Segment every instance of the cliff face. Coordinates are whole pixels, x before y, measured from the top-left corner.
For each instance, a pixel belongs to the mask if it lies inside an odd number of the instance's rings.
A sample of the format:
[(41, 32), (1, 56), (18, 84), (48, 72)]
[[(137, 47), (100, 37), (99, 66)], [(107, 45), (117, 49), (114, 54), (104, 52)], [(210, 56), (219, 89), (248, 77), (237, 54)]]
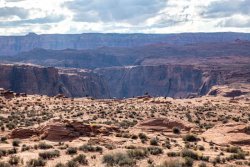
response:
[(60, 50), (69, 48), (72, 49), (92, 49), (100, 47), (132, 47), (141, 46), (159, 43), (165, 43), (177, 45), (181, 45), (194, 43), (211, 42), (223, 42), (232, 41), (236, 39), (250, 40), (250, 34), (236, 33), (196, 33), (174, 34), (76, 34), (68, 35), (63, 34), (39, 35), (32, 33), (25, 36), (0, 36), (0, 56), (5, 55), (7, 56), (16, 54), (25, 51), (29, 51), (35, 48), (51, 49), (56, 50)]
[(217, 85), (241, 82), (249, 83), (250, 79), (250, 68), (245, 67), (240, 70), (238, 66), (235, 70), (225, 68), (216, 69), (214, 66), (214, 70), (198, 67), (191, 65), (170, 65), (148, 66), (137, 66), (117, 67), (97, 69), (93, 71), (89, 70), (75, 69), (59, 69), (51, 67), (45, 68), (46, 67), (23, 65), (0, 65), (0, 88), (9, 89), (18, 93), (37, 94), (53, 96), (59, 94), (63, 94), (69, 97), (80, 97), (91, 96), (95, 98), (107, 98), (114, 97), (118, 98), (140, 96), (148, 93), (152, 96), (184, 97), (200, 95), (204, 95), (208, 93), (212, 86)]
[(186, 97), (191, 94), (203, 95), (207, 93), (212, 85), (218, 84), (218, 75), (214, 74), (205, 75), (203, 71), (192, 66), (185, 66), (171, 65), (167, 66), (164, 65), (160, 66), (139, 66), (123, 67), (99, 69), (95, 70), (95, 72), (99, 73), (102, 77), (106, 79), (109, 86), (110, 93), (112, 97), (118, 97), (118, 98), (138, 96), (142, 95), (146, 92), (153, 96), (158, 96), (181, 97)]
[(36, 66), (20, 65), (0, 65), (0, 71), (1, 69), (0, 78), (0, 87), (5, 89), (9, 89), (18, 93), (37, 94), (47, 95), (52, 96), (59, 94), (63, 94), (69, 97), (83, 97), (87, 95), (97, 98), (108, 98), (109, 94), (107, 88), (105, 84), (99, 76), (88, 71), (81, 71), (75, 70), (71, 71), (67, 70), (59, 70), (55, 68), (45, 68)]

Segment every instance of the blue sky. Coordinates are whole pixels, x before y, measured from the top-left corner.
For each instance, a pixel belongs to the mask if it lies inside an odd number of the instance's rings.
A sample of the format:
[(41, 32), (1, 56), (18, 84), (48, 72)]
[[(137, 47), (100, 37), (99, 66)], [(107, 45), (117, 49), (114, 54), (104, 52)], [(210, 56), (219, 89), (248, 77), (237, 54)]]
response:
[(34, 32), (39, 34), (68, 33), (100, 32), (107, 33), (113, 32), (122, 33), (169, 33), (192, 32), (219, 32), (223, 31), (250, 32), (250, 0), (208, 0), (204, 1), (200, 0), (0, 0), (0, 35), (17, 35), (26, 34), (30, 32)]

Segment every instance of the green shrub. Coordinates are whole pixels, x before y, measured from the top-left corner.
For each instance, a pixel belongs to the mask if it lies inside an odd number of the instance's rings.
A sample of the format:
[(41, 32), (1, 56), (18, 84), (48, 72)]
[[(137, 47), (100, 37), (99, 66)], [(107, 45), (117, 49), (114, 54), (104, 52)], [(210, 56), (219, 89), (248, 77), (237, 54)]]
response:
[(73, 161), (74, 161), (82, 165), (88, 165), (88, 160), (87, 160), (85, 155), (81, 154), (80, 154), (74, 158), (73, 157)]
[(15, 156), (11, 156), (8, 161), (10, 163), (8, 164), (14, 165), (18, 165), (20, 161), (20, 157)]
[(75, 161), (71, 160), (66, 163), (66, 167), (78, 167), (80, 165)]
[(75, 154), (77, 154), (77, 148), (73, 147), (69, 147), (68, 149), (67, 147), (66, 154), (72, 155)]
[(49, 149), (53, 148), (53, 146), (44, 142), (42, 142), (38, 144), (38, 148), (41, 149)]
[(138, 139), (138, 136), (134, 134), (131, 136), (131, 139), (135, 139), (134, 140)]
[(185, 141), (191, 142), (195, 142), (199, 140), (197, 136), (197, 135), (192, 134), (188, 134), (184, 136), (183, 139)]
[(193, 159), (190, 157), (185, 157), (184, 160), (185, 158), (184, 165), (182, 166), (188, 167), (192, 167), (193, 165)]
[(58, 163), (54, 166), (57, 167), (65, 167), (67, 166), (62, 163)]
[(6, 142), (7, 141), (7, 137), (1, 137), (1, 142)]
[(107, 166), (131, 166), (135, 165), (136, 162), (126, 154), (122, 153), (116, 153), (114, 154), (108, 154), (103, 156), (103, 163), (107, 164)]
[(157, 146), (158, 144), (158, 140), (155, 136), (155, 138), (152, 138), (150, 141), (150, 145), (152, 145)]
[(163, 152), (162, 148), (158, 147), (148, 147), (147, 150), (148, 150), (150, 154), (155, 155), (162, 154)]
[(198, 167), (207, 167), (206, 163), (203, 162), (199, 164)]
[(131, 149), (133, 150), (128, 150), (127, 153), (130, 158), (137, 159), (142, 159), (146, 157), (147, 157), (148, 153), (146, 149)]
[(175, 157), (180, 156), (180, 153), (178, 152), (169, 152), (166, 154), (170, 157)]
[(184, 167), (182, 162), (179, 160), (166, 160), (168, 161), (164, 161), (164, 163), (156, 167)]
[(6, 156), (7, 152), (6, 150), (0, 150), (0, 159), (2, 156)]
[(40, 167), (45, 166), (46, 163), (43, 159), (39, 158), (37, 159), (32, 159), (27, 162), (27, 167)]
[(51, 159), (57, 157), (61, 156), (60, 155), (60, 152), (58, 150), (55, 150), (51, 151), (47, 151), (39, 153), (39, 157), (43, 158), (44, 159)]
[(193, 159), (198, 160), (199, 158), (198, 154), (190, 150), (186, 149), (184, 149), (183, 151), (182, 149), (181, 156), (184, 157), (189, 157)]
[(231, 156), (230, 154), (230, 159), (245, 159), (245, 153), (244, 152), (241, 152), (237, 153), (233, 153)]
[(226, 147), (226, 152), (233, 153), (237, 153), (242, 151), (243, 150), (239, 147), (232, 146), (227, 148)]
[(142, 140), (147, 140), (149, 138), (145, 135), (147, 134), (141, 133), (139, 133), (139, 138)]
[(174, 134), (180, 134), (180, 130), (181, 131), (179, 127), (174, 127), (172, 130)]
[(21, 142), (19, 139), (15, 139), (12, 141), (12, 145), (15, 147), (18, 147)]
[(4, 162), (0, 162), (0, 167), (10, 167), (12, 166), (8, 163)]
[(8, 155), (12, 154), (16, 154), (17, 152), (17, 148), (13, 147), (12, 149), (7, 150), (7, 154), (10, 154)]
[(87, 144), (81, 146), (80, 145), (79, 150), (86, 152), (102, 152), (103, 150), (103, 148), (98, 146), (95, 147), (91, 145)]

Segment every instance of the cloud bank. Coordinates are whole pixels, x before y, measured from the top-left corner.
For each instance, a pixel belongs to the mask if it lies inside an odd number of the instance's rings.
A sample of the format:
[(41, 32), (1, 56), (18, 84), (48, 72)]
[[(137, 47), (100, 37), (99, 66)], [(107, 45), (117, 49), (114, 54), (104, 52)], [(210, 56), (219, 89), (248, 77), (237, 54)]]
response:
[(209, 0), (205, 1), (191, 0), (103, 0), (18, 0), (2, 0), (0, 3), (0, 35), (7, 35), (26, 34), (30, 32), (51, 34), (54, 33), (71, 33), (100, 32), (107, 33), (111, 32), (126, 33), (169, 33), (192, 32), (212, 32), (227, 31), (250, 32), (250, 9), (249, 0)]

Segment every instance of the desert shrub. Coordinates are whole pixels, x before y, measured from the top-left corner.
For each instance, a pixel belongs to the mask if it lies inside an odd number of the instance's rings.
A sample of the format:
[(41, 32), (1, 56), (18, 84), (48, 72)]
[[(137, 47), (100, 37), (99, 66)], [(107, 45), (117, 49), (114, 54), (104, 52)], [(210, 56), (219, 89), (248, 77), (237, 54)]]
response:
[(7, 141), (7, 137), (1, 137), (1, 142), (6, 142)]
[(71, 160), (66, 163), (66, 167), (78, 167), (80, 165), (75, 161)]
[(138, 139), (138, 136), (134, 134), (131, 136), (131, 139), (135, 139), (134, 140)]
[(226, 147), (226, 152), (233, 153), (237, 153), (242, 151), (243, 150), (239, 147), (232, 146), (227, 148)]
[(5, 162), (0, 162), (0, 167), (11, 167), (11, 165), (9, 163)]
[(155, 155), (162, 154), (163, 152), (162, 148), (158, 147), (148, 147), (147, 150), (148, 150), (150, 154)]
[(152, 145), (157, 146), (158, 144), (158, 140), (155, 136), (155, 138), (152, 138), (150, 141), (150, 145)]
[(180, 156), (180, 153), (178, 152), (169, 152), (166, 154), (170, 157), (175, 157)]
[(8, 164), (14, 165), (18, 165), (20, 161), (20, 157), (15, 156), (11, 156), (8, 161), (10, 163)]
[[(250, 134), (250, 126), (246, 126), (244, 130), (245, 130), (245, 133)], [(249, 116), (249, 118), (250, 118), (250, 117)]]
[(133, 145), (129, 145), (124, 147), (127, 149), (136, 149), (137, 147)]
[(107, 166), (133, 166), (136, 162), (126, 154), (122, 153), (117, 153), (113, 154), (108, 154), (103, 156), (103, 163), (107, 164)]
[(80, 145), (79, 150), (86, 152), (102, 152), (103, 150), (103, 148), (99, 146), (95, 146), (97, 147), (87, 144), (81, 146)]
[(198, 148), (200, 151), (204, 151), (205, 149), (205, 147), (200, 145), (199, 144)]
[(149, 138), (145, 135), (147, 134), (141, 133), (139, 133), (139, 138), (142, 140), (147, 140)]
[(127, 153), (130, 158), (137, 159), (142, 159), (146, 157), (147, 157), (148, 153), (146, 149), (131, 149), (133, 150), (128, 150)]
[(5, 127), (3, 126), (1, 126), (1, 131), (5, 131)]
[(40, 167), (45, 166), (46, 163), (43, 159), (39, 158), (37, 159), (32, 159), (27, 162), (27, 167)]
[(193, 165), (193, 159), (190, 157), (186, 157), (184, 158), (184, 162), (183, 166), (188, 167), (192, 167)]
[(77, 153), (77, 148), (73, 147), (69, 147), (68, 149), (67, 147), (66, 154), (72, 155)]
[(192, 134), (188, 134), (184, 136), (183, 135), (183, 140), (186, 141), (190, 142), (194, 142), (198, 141), (198, 139), (197, 135)]
[(105, 144), (104, 147), (110, 150), (112, 150), (116, 148), (117, 147), (113, 144)]
[(243, 152), (239, 152), (237, 153), (233, 153), (232, 156), (231, 154), (229, 158), (232, 159), (245, 159), (245, 153)]
[(127, 129), (127, 128), (135, 126), (137, 123), (137, 121), (136, 120), (132, 121), (124, 120), (120, 122), (119, 126), (125, 129)]
[(203, 162), (199, 164), (198, 167), (207, 167), (206, 163)]
[(166, 160), (168, 161), (164, 161), (163, 164), (162, 164), (156, 167), (183, 167), (183, 163), (179, 160)]
[(202, 156), (199, 158), (203, 161), (207, 161), (208, 162), (210, 158), (209, 156)]
[(38, 148), (41, 149), (49, 149), (53, 148), (53, 146), (44, 142), (42, 142), (38, 144)]
[(0, 150), (0, 159), (3, 155), (4, 157), (7, 153), (7, 151), (5, 150)]
[(31, 147), (26, 145), (23, 145), (21, 149), (22, 153), (23, 151), (27, 151), (30, 150)]
[(172, 130), (174, 134), (180, 134), (180, 128), (178, 127), (174, 127)]
[(58, 150), (55, 150), (51, 151), (47, 151), (39, 153), (39, 157), (43, 158), (44, 159), (51, 159), (57, 157), (61, 156), (60, 155), (60, 152)]
[(20, 139), (15, 139), (12, 141), (12, 145), (15, 147), (18, 147), (21, 142)]
[(81, 154), (80, 154), (74, 158), (73, 157), (73, 161), (74, 161), (82, 165), (88, 165), (88, 160), (87, 160), (85, 155)]
[(10, 154), (8, 155), (12, 154), (16, 154), (17, 152), (17, 148), (13, 147), (12, 149), (7, 150), (7, 154)]
[(17, 126), (12, 122), (8, 123), (7, 122), (6, 127), (10, 130), (12, 130)]
[(58, 163), (54, 166), (57, 167), (65, 167), (67, 166), (62, 163)]
[(198, 160), (199, 158), (198, 154), (190, 150), (186, 149), (184, 149), (183, 151), (182, 149), (181, 156), (184, 157), (188, 157), (193, 159)]

